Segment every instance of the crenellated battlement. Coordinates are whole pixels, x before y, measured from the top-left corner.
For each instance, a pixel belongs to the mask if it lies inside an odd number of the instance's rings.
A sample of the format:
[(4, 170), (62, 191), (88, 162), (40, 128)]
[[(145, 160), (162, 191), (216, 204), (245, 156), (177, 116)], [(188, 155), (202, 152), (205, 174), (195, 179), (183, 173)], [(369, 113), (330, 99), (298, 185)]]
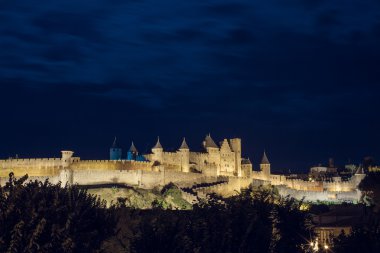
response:
[(162, 155), (167, 156), (176, 157), (182, 153), (180, 151), (168, 152), (166, 151), (162, 153), (164, 154)]
[(205, 152), (195, 152), (191, 151), (190, 154), (194, 156), (205, 156), (209, 153)]
[(144, 161), (126, 160), (80, 160), (76, 161), (73, 161), (73, 162), (85, 164), (92, 164), (96, 163), (101, 164), (117, 164), (119, 163), (124, 164), (128, 164), (145, 165), (150, 165), (154, 163), (149, 161)]
[[(206, 152), (191, 152), (184, 140), (181, 149), (173, 152), (164, 152), (159, 142), (152, 150), (152, 154), (143, 155), (148, 161), (124, 160), (82, 160), (78, 157), (73, 157), (74, 151), (62, 151), (62, 158), (29, 158), (0, 160), (0, 183), (6, 179), (11, 171), (18, 177), (28, 174), (31, 179), (44, 179), (49, 178), (55, 182), (74, 183), (83, 184), (124, 183), (146, 188), (165, 185), (170, 182), (175, 182), (180, 185), (196, 185), (207, 181), (207, 184), (197, 187), (196, 192), (202, 195), (206, 195), (212, 192), (227, 196), (233, 194), (250, 185), (270, 184), (290, 193), (294, 196), (299, 196), (307, 194), (311, 198), (332, 199), (339, 195), (341, 199), (352, 199), (357, 197), (357, 187), (361, 180), (365, 177), (364, 173), (355, 174), (350, 180), (344, 181), (339, 177), (332, 178), (333, 181), (307, 181), (300, 179), (289, 178), (284, 175), (271, 174), (269, 161), (265, 153), (260, 165), (260, 171), (253, 171), (251, 162), (247, 159), (241, 159), (241, 139), (222, 140), (220, 148), (208, 135), (203, 143)], [(189, 199), (194, 197), (184, 193)], [(215, 182), (208, 182), (211, 178)]]
[(358, 182), (354, 177), (347, 181), (341, 181), (341, 178), (336, 177), (333, 181), (306, 181), (302, 179), (293, 179), (295, 178), (290, 179), (283, 175), (275, 175), (271, 174), (269, 177), (263, 174), (262, 171), (253, 171), (251, 174), (252, 178), (258, 180), (265, 180), (269, 181), (271, 185), (278, 186), (284, 186), (290, 189), (298, 191), (315, 192), (321, 192), (325, 191), (332, 192), (347, 192), (356, 191)]
[(0, 160), (0, 164), (5, 163), (35, 163), (42, 162), (53, 161), (60, 162), (62, 161), (61, 158), (22, 158), (20, 159), (8, 159)]

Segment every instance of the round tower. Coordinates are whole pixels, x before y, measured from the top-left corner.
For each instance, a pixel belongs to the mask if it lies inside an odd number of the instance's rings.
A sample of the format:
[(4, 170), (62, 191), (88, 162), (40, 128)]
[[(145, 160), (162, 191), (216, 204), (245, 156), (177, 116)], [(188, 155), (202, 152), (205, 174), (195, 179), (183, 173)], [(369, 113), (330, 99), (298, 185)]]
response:
[(159, 138), (158, 136), (157, 142), (153, 148), (152, 149), (153, 157), (152, 155), (153, 160), (158, 162), (161, 163), (163, 162), (163, 148), (160, 142)]
[(181, 168), (182, 172), (190, 172), (190, 167), (189, 163), (190, 157), (190, 151), (185, 139), (184, 137), (181, 145), (179, 149), (180, 157), (181, 155)]
[(138, 158), (138, 151), (133, 142), (133, 140), (130, 148), (127, 154), (127, 160), (137, 160)]
[(67, 184), (69, 185), (73, 184), (73, 173), (72, 169), (68, 168), (61, 168), (59, 172), (59, 180), (61, 183), (61, 187), (65, 187)]
[(115, 137), (112, 147), (110, 149), (110, 160), (121, 160), (122, 158), (122, 150), (118, 145), (116, 137)]
[(72, 157), (74, 153), (73, 151), (68, 151), (64, 150), (66, 151), (61, 151), (62, 157), (61, 159), (62, 163), (62, 167), (67, 168), (65, 167), (69, 167), (72, 161)]
[(263, 176), (265, 180), (269, 180), (270, 178), (271, 173), (270, 168), (270, 163), (268, 159), (265, 150), (260, 164), (260, 169)]
[(70, 168), (71, 163), (72, 163), (74, 151), (70, 151), (64, 150), (65, 151), (61, 151), (62, 157), (61, 156), (62, 167), (59, 171), (59, 179), (61, 182), (61, 186), (65, 188), (66, 184), (72, 184), (73, 182), (73, 173), (71, 169)]

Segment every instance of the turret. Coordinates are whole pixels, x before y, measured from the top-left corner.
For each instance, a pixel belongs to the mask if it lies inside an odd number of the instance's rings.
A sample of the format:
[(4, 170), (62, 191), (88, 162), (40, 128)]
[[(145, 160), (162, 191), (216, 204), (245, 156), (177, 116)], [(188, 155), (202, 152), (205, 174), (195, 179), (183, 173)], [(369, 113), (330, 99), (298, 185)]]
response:
[(160, 142), (159, 138), (158, 136), (157, 142), (153, 148), (152, 149), (153, 156), (153, 160), (158, 162), (161, 163), (163, 162), (163, 148)]
[(67, 168), (65, 167), (69, 167), (69, 166), (72, 162), (72, 157), (74, 153), (73, 151), (61, 151), (62, 156), (61, 160), (62, 162), (62, 167)]
[(66, 151), (61, 151), (62, 155), (61, 162), (62, 160), (62, 167), (59, 171), (59, 179), (61, 182), (61, 186), (64, 187), (65, 187), (66, 184), (72, 184), (73, 182), (73, 173), (71, 169), (70, 170), (70, 166), (73, 160), (73, 156), (74, 152), (65, 150)]
[(118, 146), (116, 137), (115, 137), (112, 147), (110, 149), (110, 160), (121, 160), (122, 158), (122, 149)]
[(190, 151), (185, 139), (184, 137), (181, 145), (179, 148), (178, 152), (180, 153), (181, 159), (181, 168), (182, 172), (189, 172), (190, 170), (189, 159), (190, 161)]
[(207, 136), (206, 134), (205, 140), (203, 142), (203, 146), (206, 150), (208, 153), (218, 151), (219, 149), (219, 148), (212, 138), (210, 134), (208, 134)]
[(264, 151), (262, 159), (260, 165), (260, 169), (265, 179), (269, 179), (269, 178), (271, 174), (270, 167), (270, 163), (268, 159), (265, 151)]
[(207, 134), (203, 142), (203, 146), (206, 151), (208, 154), (208, 158), (207, 162), (210, 164), (214, 164), (216, 168), (216, 175), (220, 175), (220, 168), (221, 170), (220, 161), (220, 153), (219, 146), (215, 143), (210, 134)]
[(127, 160), (137, 160), (138, 156), (138, 151), (133, 142), (133, 140), (129, 150), (127, 154)]

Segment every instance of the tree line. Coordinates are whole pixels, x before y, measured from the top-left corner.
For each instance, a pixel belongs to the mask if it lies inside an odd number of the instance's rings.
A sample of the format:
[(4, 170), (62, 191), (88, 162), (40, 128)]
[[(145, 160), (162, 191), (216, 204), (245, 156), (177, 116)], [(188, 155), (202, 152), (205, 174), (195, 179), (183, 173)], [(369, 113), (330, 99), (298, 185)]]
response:
[[(264, 187), (242, 191), (239, 195), (225, 199), (212, 195), (207, 199), (193, 206), (192, 210), (169, 210), (157, 204), (150, 210), (140, 210), (124, 206), (122, 201), (106, 209), (106, 203), (98, 197), (88, 194), (85, 189), (73, 186), (34, 181), (27, 183), (27, 176), (17, 179), (11, 173), (8, 182), (0, 190), (0, 252), (153, 252), (261, 252), (311, 252), (309, 241), (315, 237), (310, 213), (303, 208), (304, 203), (291, 198), (280, 197), (274, 187)], [(335, 240), (334, 252), (359, 252), (356, 246), (365, 243), (367, 252), (380, 252), (378, 247), (380, 226), (375, 224), (370, 228), (354, 229), (352, 235), (343, 235)]]

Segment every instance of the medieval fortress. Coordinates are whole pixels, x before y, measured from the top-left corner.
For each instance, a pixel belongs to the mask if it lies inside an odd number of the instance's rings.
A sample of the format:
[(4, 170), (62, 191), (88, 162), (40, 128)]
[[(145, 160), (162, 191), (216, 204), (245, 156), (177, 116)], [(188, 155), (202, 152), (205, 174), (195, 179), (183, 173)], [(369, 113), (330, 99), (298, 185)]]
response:
[(30, 159), (12, 159), (0, 160), (0, 185), (4, 185), (8, 180), (9, 173), (13, 172), (17, 178), (28, 174), (30, 180), (37, 180), (44, 181), (48, 179), (53, 183), (88, 185), (124, 184), (149, 189), (156, 187), (161, 187), (171, 182), (180, 187), (185, 198), (191, 201), (210, 193), (215, 193), (225, 196), (230, 196), (251, 185), (272, 185), (276, 187), (281, 195), (285, 196), (289, 195), (298, 199), (303, 198), (307, 201), (320, 201), (339, 202), (343, 201), (356, 202), (360, 200), (361, 194), (357, 186), (365, 176), (364, 172), (360, 169), (347, 180), (337, 177), (327, 181), (309, 181), (291, 178), (284, 175), (275, 175), (271, 173), (271, 166), (265, 152), (260, 164), (260, 170), (253, 170), (252, 164), (249, 159), (242, 158), (241, 139), (237, 138), (231, 139), (225, 139), (217, 145), (208, 134), (202, 144), (203, 150), (199, 152), (191, 152), (184, 138), (176, 152), (165, 152), (158, 139), (150, 154), (140, 155), (133, 142), (125, 160), (122, 156), (122, 150), (116, 145), (116, 139), (110, 150), (110, 160), (82, 160), (78, 157), (74, 157), (72, 151), (62, 151), (62, 158)]

